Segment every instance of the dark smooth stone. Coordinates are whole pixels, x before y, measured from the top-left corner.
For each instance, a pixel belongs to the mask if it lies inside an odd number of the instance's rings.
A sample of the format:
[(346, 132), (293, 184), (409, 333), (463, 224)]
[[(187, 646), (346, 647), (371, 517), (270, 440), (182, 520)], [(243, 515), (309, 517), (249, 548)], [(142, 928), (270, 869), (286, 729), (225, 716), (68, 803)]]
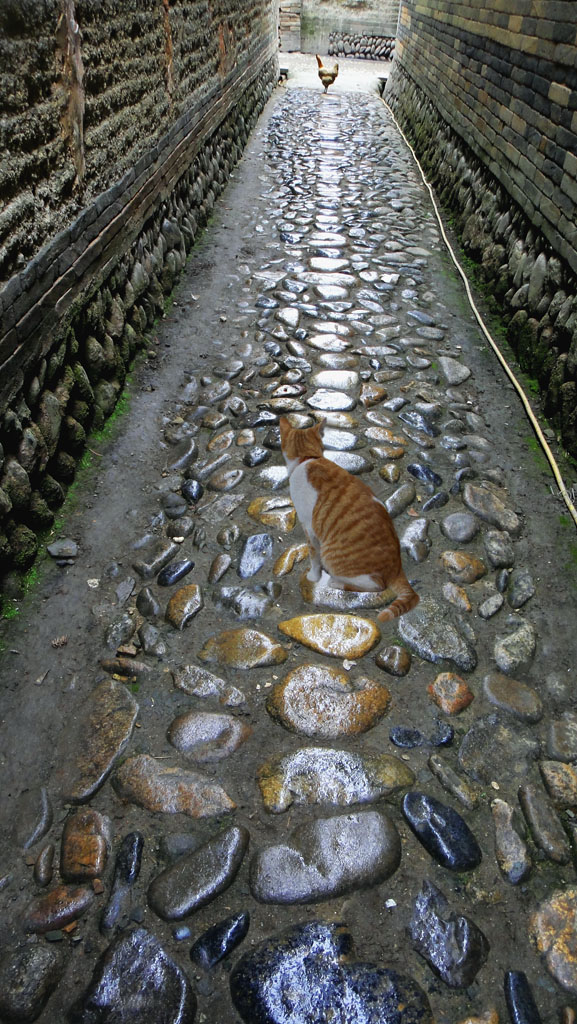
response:
[(270, 309), (278, 308), (279, 304), (277, 300), (265, 295), (261, 295), (256, 300), (255, 305), (257, 308)]
[(239, 869), (248, 846), (249, 834), (245, 828), (233, 826), (218, 834), (197, 849), (183, 856), (153, 879), (149, 887), (148, 898), (150, 907), (165, 921), (180, 920), (211, 901), (231, 884)]
[(431, 316), (420, 310), (411, 310), (407, 312), (407, 317), (425, 326), (431, 327), (435, 325), (436, 321)]
[(415, 949), (430, 965), (436, 974), (451, 988), (463, 988), (471, 985), (478, 972), (487, 959), (490, 947), (485, 935), (470, 918), (455, 913), (442, 892), (425, 879), (416, 901), (414, 913), (410, 926), (410, 934)]
[(276, 358), (281, 355), (282, 349), (280, 345), (275, 341), (269, 340), (264, 343), (264, 349), (271, 357)]
[(159, 616), (161, 612), (161, 605), (149, 587), (144, 587), (139, 593), (136, 600), (136, 606), (138, 611), (144, 616), (148, 618), (155, 618)]
[(512, 1024), (542, 1024), (542, 1019), (537, 1008), (534, 998), (525, 973), (521, 971), (510, 971), (505, 974), (504, 985), (505, 998), (510, 1018)]
[(277, 414), (265, 409), (247, 413), (242, 418), (241, 425), (245, 428), (255, 428), (261, 426), (268, 426), (277, 422), (278, 418)]
[(250, 535), (246, 540), (239, 559), (238, 574), (242, 579), (255, 575), (272, 556), (273, 550), (273, 539), (268, 533)]
[(389, 733), (389, 737), (392, 743), (398, 747), (410, 749), (422, 745), (424, 741), (424, 736), (419, 730), (407, 727), (400, 726), (392, 727)]
[(411, 977), (368, 963), (349, 962), (353, 949), (352, 937), (343, 924), (313, 921), (294, 926), (279, 934), (274, 935), (243, 956), (233, 969), (230, 979), (232, 1001), (245, 1024), (314, 1024), (330, 1024), (336, 1020), (359, 1024), (432, 1024), (433, 1019), (427, 996)]
[(438, 491), (422, 505), (422, 509), (424, 513), (432, 509), (443, 507), (449, 502), (450, 498), (449, 494), (445, 491)]
[(428, 466), (418, 463), (413, 463), (407, 466), (407, 469), (409, 473), (421, 482), (433, 489), (440, 487), (443, 481), (441, 477)]
[(58, 985), (64, 969), (65, 959), (62, 952), (44, 944), (36, 944), (5, 953), (0, 970), (0, 1018), (7, 1022), (26, 1022), (36, 1020), (51, 993)]
[(263, 440), (263, 445), (269, 449), (279, 451), (281, 447), (280, 434), (280, 428), (277, 425), (268, 431)]
[(151, 1024), (154, 1020), (166, 1024), (192, 1024), (196, 1011), (196, 998), (191, 985), (183, 970), (169, 957), (155, 937), (142, 928), (137, 928), (128, 934), (119, 936), (108, 948), (98, 962), (87, 990), (68, 1012), (68, 1020), (73, 1024), (94, 1024), (98, 1021), (114, 1020), (115, 1024)]
[(120, 920), (120, 926), (124, 927), (128, 922), (131, 900), (131, 895), (130, 891), (140, 872), (144, 838), (140, 832), (134, 832), (126, 835), (119, 849), (116, 857), (112, 887), (108, 904), (101, 915), (100, 928), (103, 933), (111, 930)]
[(439, 720), (435, 721), (435, 728), (429, 739), (430, 744), (435, 747), (442, 746), (448, 746), (452, 744), (455, 734), (453, 726), (446, 722)]
[(413, 791), (406, 794), (402, 803), (403, 814), (414, 834), (435, 860), (443, 866), (453, 871), (471, 871), (481, 863), (482, 855), (478, 842), (461, 815), (452, 808), (424, 793)]
[(53, 818), (53, 811), (51, 802), (46, 788), (42, 786), (37, 790), (26, 791), (20, 799), (19, 803), (17, 832), (18, 840), (25, 850), (29, 849), (45, 836), (52, 826)]
[(186, 479), (181, 486), (181, 493), (187, 502), (192, 503), (198, 502), (204, 493), (204, 487), (197, 479)]
[(193, 945), (190, 951), (191, 960), (206, 969), (210, 969), (238, 946), (248, 933), (250, 922), (249, 912), (245, 911), (231, 916), (213, 926), (203, 933)]
[(243, 464), (250, 468), (263, 464), (271, 458), (271, 452), (266, 448), (257, 446), (248, 450), (243, 457)]
[(177, 582), (189, 573), (194, 567), (194, 562), (190, 559), (174, 560), (163, 568), (158, 575), (157, 580), (158, 585), (167, 587), (172, 585)]
[(423, 432), (432, 437), (436, 437), (440, 435), (441, 431), (438, 427), (430, 422), (427, 418), (417, 411), (408, 409), (403, 409), (399, 414), (399, 419), (408, 425)]

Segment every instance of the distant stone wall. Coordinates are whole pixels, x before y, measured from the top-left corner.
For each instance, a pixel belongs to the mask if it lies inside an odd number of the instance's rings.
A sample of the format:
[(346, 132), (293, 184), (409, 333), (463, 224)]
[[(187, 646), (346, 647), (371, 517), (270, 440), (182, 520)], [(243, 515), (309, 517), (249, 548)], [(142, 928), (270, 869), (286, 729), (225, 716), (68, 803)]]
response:
[(0, 574), (12, 566), (25, 567), (35, 558), (38, 531), (49, 527), (73, 477), (89, 431), (100, 426), (116, 405), (130, 361), (163, 306), (198, 232), (246, 144), (249, 133), (278, 78), (276, 13), (268, 0), (237, 0), (236, 5), (162, 0), (80, 0), (75, 9), (71, 0), (4, 0), (0, 12), (5, 79), (2, 114), (13, 128), (1, 140), (8, 153), (1, 190), (7, 201), (0, 214), (2, 267), (8, 279), (0, 292)]
[(402, 0), (395, 59), (385, 96), (412, 142), (428, 176), (453, 215), (466, 251), (479, 263), (482, 280), (501, 305), (508, 328), (509, 339), (523, 367), (541, 383), (546, 413), (560, 430), (566, 448), (577, 456), (577, 43), (573, 4), (565, 1), (531, 6), (538, 13), (531, 17), (523, 13), (528, 5), (509, 0), (485, 8), (472, 0), (455, 5), (447, 0)]
[[(325, 54), (330, 52), (331, 34), (334, 40), (346, 36), (353, 37), (358, 44), (362, 38), (378, 40), (394, 38), (396, 34), (399, 11), (399, 0), (302, 0), (301, 21), (301, 51)], [(370, 56), (371, 52), (369, 45), (364, 43), (364, 52), (355, 55)], [(341, 52), (333, 49), (333, 53)]]

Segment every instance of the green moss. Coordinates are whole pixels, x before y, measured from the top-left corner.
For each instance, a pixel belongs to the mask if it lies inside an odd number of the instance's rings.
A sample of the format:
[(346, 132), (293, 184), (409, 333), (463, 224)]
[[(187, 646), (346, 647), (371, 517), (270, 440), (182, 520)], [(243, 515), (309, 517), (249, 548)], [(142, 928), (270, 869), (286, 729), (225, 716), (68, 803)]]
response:
[(2, 602), (2, 618), (7, 621), (15, 619), (20, 613), (21, 609), (18, 603), (14, 599), (8, 598), (4, 598)]

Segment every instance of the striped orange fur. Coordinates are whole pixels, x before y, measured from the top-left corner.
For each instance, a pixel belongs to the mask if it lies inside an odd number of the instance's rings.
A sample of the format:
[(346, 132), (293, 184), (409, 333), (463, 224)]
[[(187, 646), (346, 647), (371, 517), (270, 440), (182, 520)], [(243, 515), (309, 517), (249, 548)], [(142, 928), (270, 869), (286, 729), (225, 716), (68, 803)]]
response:
[(363, 591), (392, 590), (397, 598), (377, 616), (381, 620), (394, 619), (418, 605), (419, 597), (408, 582), (402, 568), (399, 542), (390, 514), (366, 484), (323, 456), (322, 439), (322, 423), (306, 429), (294, 429), (284, 416), (280, 421), (281, 447), (289, 472), (291, 496), (299, 519), (308, 538), (311, 560), (310, 581), (319, 580), (322, 567), (331, 575), (330, 583), (340, 589)]

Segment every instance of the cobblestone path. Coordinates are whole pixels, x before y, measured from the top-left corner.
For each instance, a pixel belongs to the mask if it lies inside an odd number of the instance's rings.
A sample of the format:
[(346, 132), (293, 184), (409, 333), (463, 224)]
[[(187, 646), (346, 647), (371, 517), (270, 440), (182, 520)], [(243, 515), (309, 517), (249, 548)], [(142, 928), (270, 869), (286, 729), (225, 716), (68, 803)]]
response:
[[(24, 687), (31, 651), (3, 655), (5, 682), (21, 679), (28, 711), (15, 695), (6, 704), (5, 761), (27, 782), (10, 822), (2, 856), (0, 1018), (7, 1021), (134, 1022), (428, 1024), (574, 1021), (577, 992), (576, 907), (577, 715), (574, 710), (575, 590), (568, 562), (574, 537), (527, 441), (530, 429), (474, 323), (444, 252), (429, 202), (409, 155), (378, 96), (295, 89), (276, 93), (176, 295), (176, 304), (159, 333), (158, 377), (134, 401), (130, 458), (119, 445), (105, 456), (126, 478), (109, 517), (96, 494), (72, 520), (78, 545), (57, 550), (43, 628), (63, 634), (57, 683), (39, 677)], [(305, 540), (290, 501), (276, 422), (282, 413), (303, 427), (323, 418), (327, 456), (368, 482), (386, 503), (400, 536), (406, 572), (422, 601), (395, 623), (376, 623), (387, 596), (346, 593), (308, 582)], [(62, 734), (44, 771), (29, 779), (34, 739), (14, 749), (17, 715), (59, 716)], [(65, 653), (72, 616), (85, 625), (86, 658)], [(217, 283), (193, 299), (208, 251)], [(183, 371), (170, 398), (162, 388), (172, 355)], [(93, 520), (100, 518), (101, 538), (89, 548)]]

